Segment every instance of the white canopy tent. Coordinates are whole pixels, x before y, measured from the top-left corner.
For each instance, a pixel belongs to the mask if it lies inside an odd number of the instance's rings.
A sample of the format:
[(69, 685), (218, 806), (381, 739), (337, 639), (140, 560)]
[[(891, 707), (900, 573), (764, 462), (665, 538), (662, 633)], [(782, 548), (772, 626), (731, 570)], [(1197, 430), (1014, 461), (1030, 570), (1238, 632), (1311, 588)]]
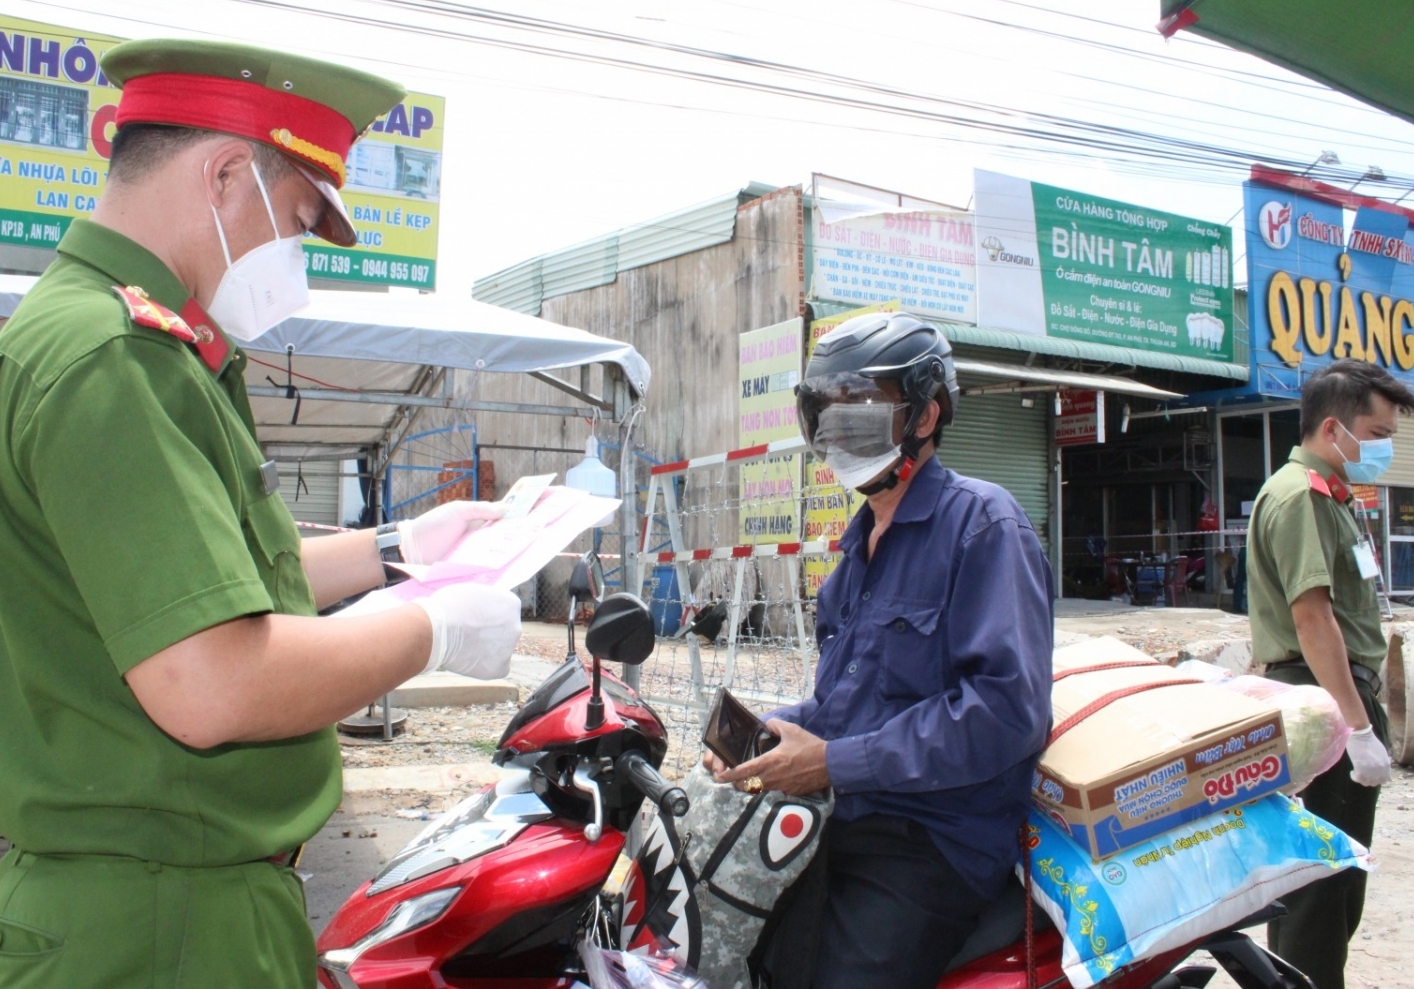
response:
[[(632, 411), (648, 389), (651, 373), (645, 358), (627, 344), (477, 301), (427, 295), (313, 291), (311, 306), (243, 347), (252, 359), (245, 374), (259, 438), (268, 456), (275, 460), (367, 459), (374, 477), (381, 477), (426, 408), (580, 417), (601, 416), (619, 425), (621, 450), (631, 450)], [(564, 392), (575, 404), (551, 405), (454, 398), (446, 372), (451, 369), (528, 374)], [(0, 275), (0, 318), (8, 318), (37, 278)], [(635, 532), (634, 499), (624, 499), (622, 532)], [(624, 457), (620, 489), (633, 492), (632, 457)], [(592, 393), (590, 367), (603, 366), (601, 394)], [(562, 371), (581, 368), (577, 381), (565, 379)]]

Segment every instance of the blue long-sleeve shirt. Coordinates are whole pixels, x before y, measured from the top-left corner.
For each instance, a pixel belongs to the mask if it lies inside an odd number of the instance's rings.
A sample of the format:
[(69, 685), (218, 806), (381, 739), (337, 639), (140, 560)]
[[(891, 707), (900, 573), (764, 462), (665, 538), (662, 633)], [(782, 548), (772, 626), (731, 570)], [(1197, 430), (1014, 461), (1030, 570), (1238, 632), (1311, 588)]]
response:
[(826, 739), (827, 766), (836, 797), (835, 815), (845, 821), (877, 813), (908, 817), (924, 825), (950, 864), (984, 897), (997, 894), (1018, 857), (1017, 830), (1029, 809), (1031, 774), (1049, 731), (1053, 635), (1053, 581), (1050, 567), (1027, 516), (1008, 492), (996, 485), (956, 474), (930, 457), (918, 470), (869, 560), (866, 551), (875, 516), (866, 504), (839, 541), (844, 556), (819, 593), (816, 625), (820, 656), (813, 696), (773, 714)]

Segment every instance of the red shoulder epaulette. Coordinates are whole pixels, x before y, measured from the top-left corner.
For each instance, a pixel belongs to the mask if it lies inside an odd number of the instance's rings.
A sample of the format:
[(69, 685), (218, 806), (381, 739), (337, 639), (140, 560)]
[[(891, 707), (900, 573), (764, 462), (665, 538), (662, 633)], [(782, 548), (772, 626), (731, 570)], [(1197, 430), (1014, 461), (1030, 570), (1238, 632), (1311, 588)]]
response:
[(1310, 489), (1326, 497), (1334, 497), (1327, 482), (1316, 470), (1308, 470), (1307, 475)]
[(151, 300), (141, 288), (136, 286), (123, 287), (115, 285), (112, 290), (126, 305), (131, 320), (139, 325), (165, 332), (186, 343), (210, 343), (213, 335), (209, 328), (203, 326), (204, 336), (191, 328), (178, 314)]

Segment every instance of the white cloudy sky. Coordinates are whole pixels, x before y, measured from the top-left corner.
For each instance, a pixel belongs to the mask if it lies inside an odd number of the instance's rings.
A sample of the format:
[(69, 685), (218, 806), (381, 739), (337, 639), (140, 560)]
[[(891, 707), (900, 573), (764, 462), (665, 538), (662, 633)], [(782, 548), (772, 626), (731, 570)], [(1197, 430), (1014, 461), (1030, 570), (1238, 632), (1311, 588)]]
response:
[[(1162, 40), (1155, 31), (1159, 0), (523, 0), (345, 0), (8, 0), (6, 14), (121, 37), (172, 35), (229, 38), (343, 60), (447, 99), (438, 290), (467, 293), (473, 279), (529, 257), (736, 190), (753, 180), (781, 185), (807, 182), (815, 170), (962, 206), (971, 200), (971, 169), (981, 167), (1224, 223), (1238, 211), (1243, 164), (1251, 156), (1304, 164), (1334, 150), (1343, 166), (1316, 172), (1347, 186), (1375, 164), (1390, 180), (1360, 186), (1396, 199), (1414, 184), (1414, 126), (1265, 63), (1199, 39)], [(1056, 142), (1047, 135), (1075, 138), (1095, 124), (1116, 129), (1099, 148)], [(1159, 147), (1157, 137), (1178, 161), (1134, 154)]]

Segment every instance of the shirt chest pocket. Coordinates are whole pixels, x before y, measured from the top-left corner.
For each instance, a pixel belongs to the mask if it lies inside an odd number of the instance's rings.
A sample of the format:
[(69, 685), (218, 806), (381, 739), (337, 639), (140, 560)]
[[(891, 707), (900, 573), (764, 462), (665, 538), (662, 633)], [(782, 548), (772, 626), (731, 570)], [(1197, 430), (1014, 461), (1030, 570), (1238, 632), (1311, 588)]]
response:
[(283, 501), (275, 494), (266, 495), (262, 493), (248, 502), (242, 521), (243, 532), (253, 560), (278, 613), (301, 615), (315, 615), (314, 599), (300, 561), (300, 536)]
[(944, 682), (944, 663), (939, 641), (942, 635), (943, 605), (940, 601), (894, 598), (881, 601), (871, 617), (880, 665), (879, 689), (882, 698), (916, 700), (941, 692)]

